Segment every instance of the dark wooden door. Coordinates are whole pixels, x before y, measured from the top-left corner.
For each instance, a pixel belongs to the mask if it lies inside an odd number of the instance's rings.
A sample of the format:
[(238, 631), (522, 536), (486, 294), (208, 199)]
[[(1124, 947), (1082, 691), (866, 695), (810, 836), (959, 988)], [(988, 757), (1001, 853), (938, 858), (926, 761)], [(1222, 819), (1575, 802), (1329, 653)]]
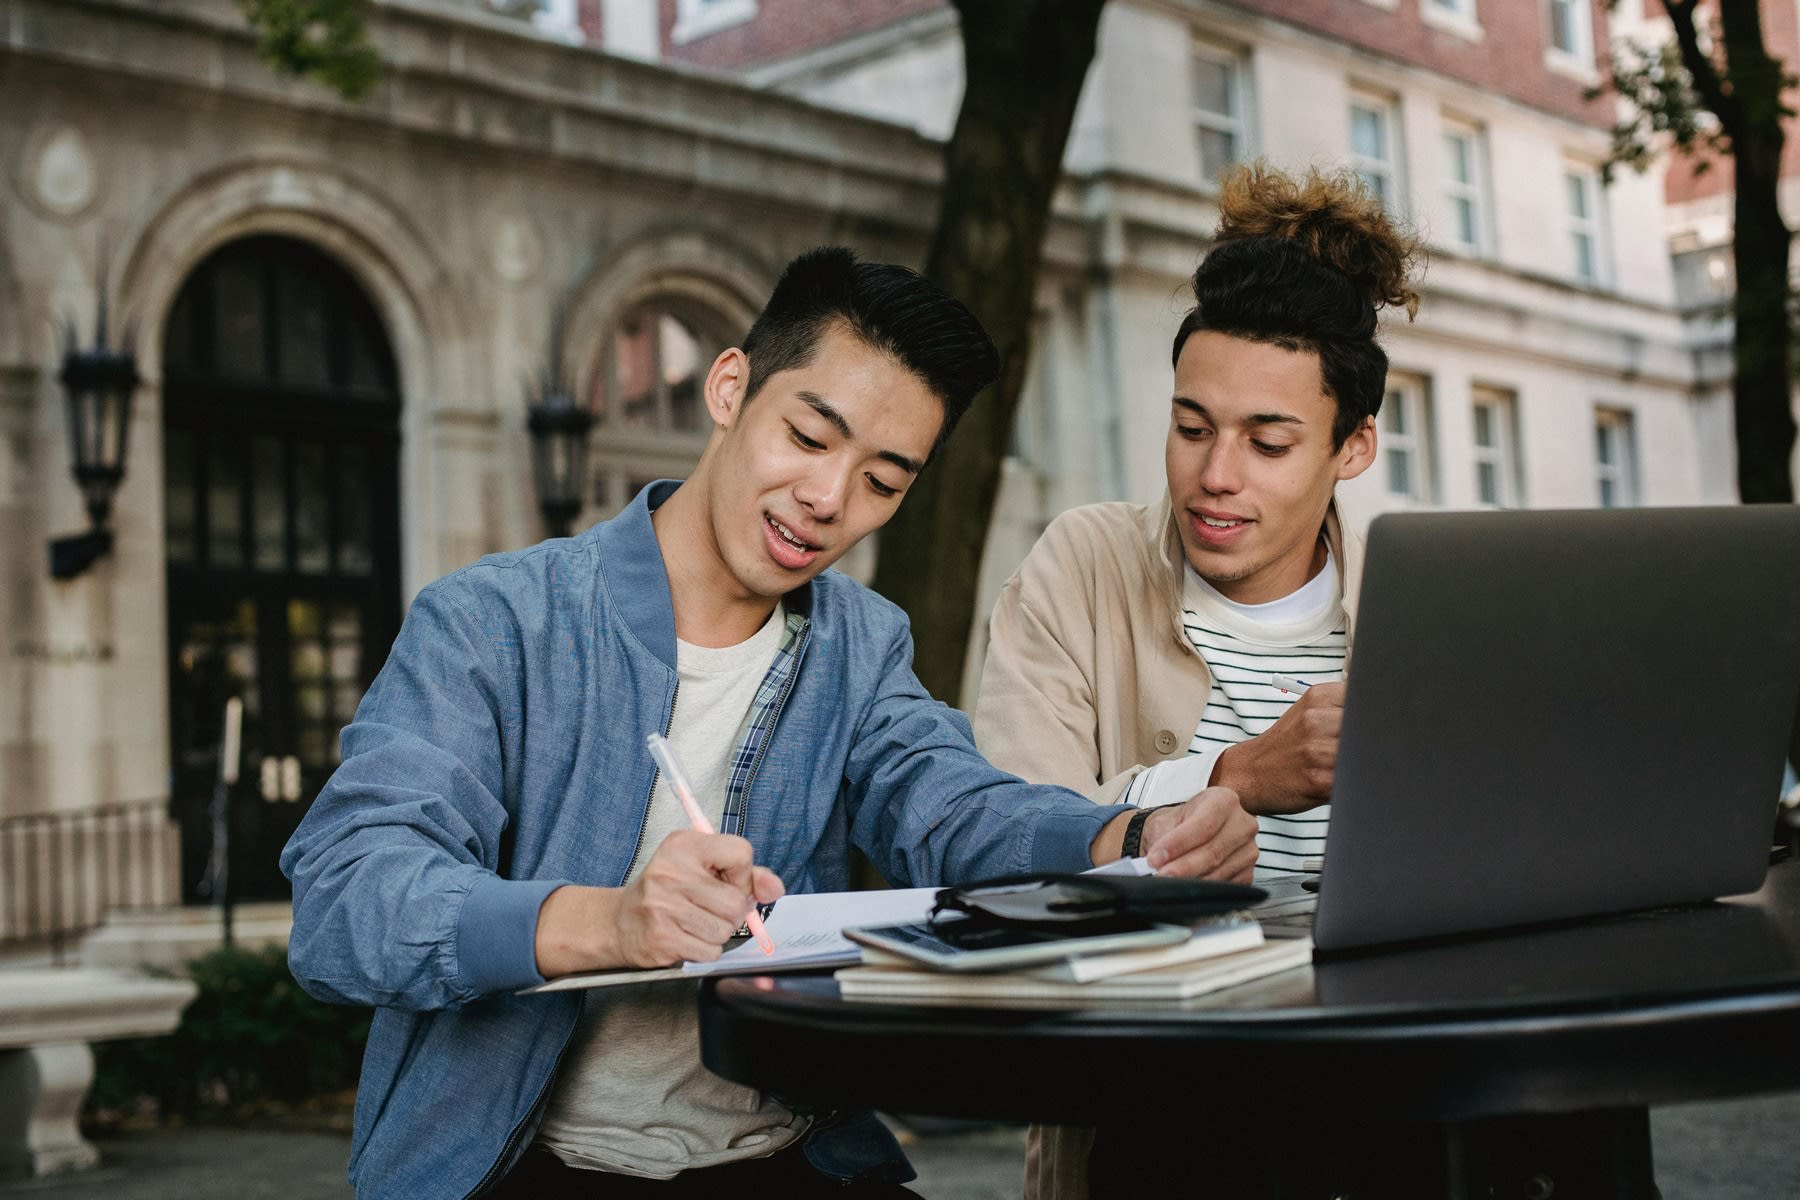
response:
[(168, 585), (173, 814), (182, 827), (184, 889), (195, 900), (212, 844), (209, 810), (217, 770), (225, 700), (236, 695), (244, 702), (241, 780), (232, 795), (232, 893), (240, 899), (286, 898), (290, 891), (277, 866), (279, 851), (339, 759), (338, 736), (386, 655), (399, 622), (398, 381), (385, 332), (373, 306), (347, 271), (311, 246), (287, 239), (257, 236), (224, 246), (194, 270), (171, 311), (164, 352), (165, 547)]

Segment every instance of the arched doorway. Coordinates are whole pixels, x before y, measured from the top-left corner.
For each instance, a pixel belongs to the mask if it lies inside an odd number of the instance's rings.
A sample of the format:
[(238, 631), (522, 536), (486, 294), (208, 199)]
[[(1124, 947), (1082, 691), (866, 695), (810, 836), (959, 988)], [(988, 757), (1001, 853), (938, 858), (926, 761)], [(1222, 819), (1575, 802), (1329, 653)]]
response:
[(364, 291), (343, 267), (305, 242), (257, 235), (224, 245), (196, 267), (177, 295), (164, 332), (163, 404), (172, 753), (171, 806), (182, 832), (184, 895), (196, 899), (212, 842), (210, 816), (225, 701), (234, 694), (244, 701), (241, 779), (233, 795), (231, 891), (239, 899), (285, 898), (290, 891), (276, 864), (280, 849), (338, 760), (338, 735), (388, 652), (400, 618), (398, 480), (400, 395), (394, 359), (381, 319)]

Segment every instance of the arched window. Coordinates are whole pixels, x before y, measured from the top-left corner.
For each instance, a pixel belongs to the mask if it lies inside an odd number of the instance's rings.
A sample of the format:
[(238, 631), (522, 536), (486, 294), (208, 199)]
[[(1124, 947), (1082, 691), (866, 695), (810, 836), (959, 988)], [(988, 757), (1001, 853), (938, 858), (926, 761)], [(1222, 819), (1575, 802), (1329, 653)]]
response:
[(592, 518), (619, 512), (644, 485), (657, 478), (685, 478), (697, 461), (711, 428), (702, 393), (706, 375), (718, 354), (743, 336), (724, 315), (692, 296), (658, 292), (629, 306), (613, 326), (601, 347), (588, 398), (596, 419), (590, 453), (594, 482)]

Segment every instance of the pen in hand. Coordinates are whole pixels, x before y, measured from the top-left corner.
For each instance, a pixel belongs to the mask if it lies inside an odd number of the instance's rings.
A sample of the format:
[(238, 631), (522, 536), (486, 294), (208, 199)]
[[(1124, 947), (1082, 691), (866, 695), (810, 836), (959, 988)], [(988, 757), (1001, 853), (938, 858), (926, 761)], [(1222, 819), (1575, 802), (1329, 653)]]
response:
[(1295, 695), (1304, 694), (1312, 685), (1306, 681), (1282, 675), (1271, 675), (1270, 684), (1279, 690)]
[[(711, 834), (716, 832), (695, 799), (684, 773), (674, 759), (670, 745), (660, 733), (653, 732), (645, 739), (652, 756), (687, 815), (691, 825), (697, 832)], [(753, 895), (744, 922), (766, 955), (774, 955), (775, 947), (762, 921)]]

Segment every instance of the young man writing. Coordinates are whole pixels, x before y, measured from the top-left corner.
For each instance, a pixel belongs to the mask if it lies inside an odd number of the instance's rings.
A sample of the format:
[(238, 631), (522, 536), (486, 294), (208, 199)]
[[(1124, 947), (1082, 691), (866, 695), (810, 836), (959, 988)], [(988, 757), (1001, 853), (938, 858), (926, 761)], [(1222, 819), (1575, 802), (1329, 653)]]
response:
[[(1358, 558), (1337, 517), (1333, 489), (1372, 463), (1387, 363), (1375, 337), (1377, 308), (1386, 303), (1417, 307), (1407, 277), (1414, 248), (1352, 177), (1292, 177), (1249, 167), (1224, 182), (1216, 244), (1192, 278), (1195, 302), (1173, 339), (1174, 383), (1165, 453), (1168, 495), (1156, 505), (1099, 504), (1059, 516), (1005, 587), (995, 608), (975, 722), (979, 745), (994, 763), (1034, 780), (1080, 789), (1097, 801), (1152, 807), (1183, 801), (1211, 784), (1231, 787), (1258, 820), (1259, 872), (1316, 872), (1324, 855)], [(1027, 1177), (1028, 1196), (1086, 1196), (1089, 1130), (1039, 1129), (1032, 1132)]]
[[(483, 560), (424, 589), (343, 742), (343, 762), (282, 855), (296, 894), (290, 962), (307, 990), (329, 1000), (378, 1005), (360, 1085), (350, 1173), (362, 1197), (783, 1194), (898, 1195), (910, 1169), (872, 1115), (813, 1120), (776, 1100), (711, 1076), (701, 1067), (691, 984), (519, 997), (515, 990), (570, 971), (715, 958), (753, 900), (847, 887), (850, 844), (899, 885), (967, 880), (1028, 870), (1072, 870), (1116, 857), (1132, 815), (1000, 773), (975, 753), (964, 719), (925, 695), (910, 671), (911, 641), (899, 611), (826, 567), (883, 522), (997, 364), (993, 347), (967, 310), (909, 271), (822, 249), (791, 263), (742, 347), (721, 353), (704, 382), (713, 435), (688, 482), (651, 485), (621, 515), (578, 536)], [(1152, 859), (1171, 873), (1241, 879), (1254, 859), (1253, 824), (1228, 791), (1214, 788), (1141, 829)], [(648, 733), (666, 734), (719, 834), (695, 833), (644, 748)]]

